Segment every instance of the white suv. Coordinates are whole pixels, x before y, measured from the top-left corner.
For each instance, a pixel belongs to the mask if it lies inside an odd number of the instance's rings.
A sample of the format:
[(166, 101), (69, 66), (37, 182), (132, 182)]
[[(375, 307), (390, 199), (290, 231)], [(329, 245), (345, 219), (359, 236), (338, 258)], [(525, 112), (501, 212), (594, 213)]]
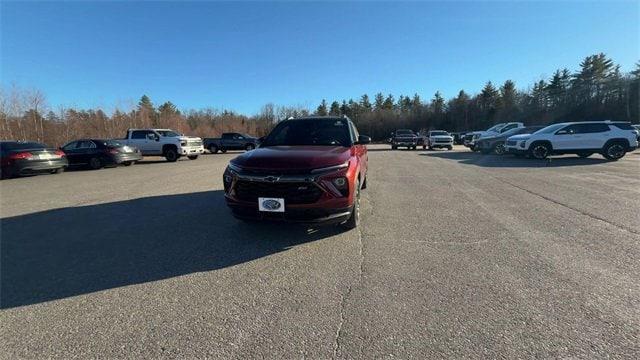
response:
[(612, 160), (617, 160), (623, 157), (626, 152), (634, 150), (638, 147), (638, 130), (634, 129), (629, 122), (599, 121), (589, 122), (569, 122), (550, 125), (530, 135), (520, 135), (508, 138), (506, 143), (507, 149), (510, 153), (527, 155), (539, 159), (543, 159), (553, 154), (576, 154), (581, 157), (585, 158), (595, 153), (599, 153), (607, 159)]

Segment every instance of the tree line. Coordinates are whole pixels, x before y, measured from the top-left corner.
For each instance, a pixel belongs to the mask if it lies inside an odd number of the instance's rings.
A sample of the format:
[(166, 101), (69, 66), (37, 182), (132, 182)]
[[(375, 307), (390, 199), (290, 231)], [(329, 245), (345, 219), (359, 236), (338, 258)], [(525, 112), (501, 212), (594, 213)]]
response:
[(127, 128), (144, 128), (148, 127), (171, 128), (184, 133), (205, 137), (218, 136), (224, 132), (240, 132), (260, 136), (265, 135), (278, 121), (291, 117), (314, 115), (348, 115), (363, 133), (369, 134), (375, 140), (384, 140), (394, 129), (407, 128), (416, 130), (441, 129), (452, 131), (468, 131), (485, 129), (498, 122), (519, 121), (532, 125), (540, 125), (562, 121), (578, 121), (607, 119), (629, 121), (636, 123), (640, 122), (640, 61), (630, 73), (621, 72), (620, 67), (603, 53), (586, 56), (574, 73), (568, 69), (557, 69), (549, 79), (542, 79), (523, 90), (518, 89), (511, 79), (497, 86), (488, 81), (478, 94), (470, 94), (461, 89), (455, 97), (447, 100), (437, 91), (430, 100), (424, 100), (417, 94), (410, 96), (400, 95), (397, 99), (391, 94), (376, 93), (371, 99), (366, 93), (357, 99), (327, 102), (324, 98), (314, 112), (303, 106), (278, 106), (266, 103), (256, 115), (248, 116), (231, 111), (210, 108), (181, 111), (169, 100), (156, 107), (148, 96), (142, 96), (137, 105), (126, 111), (117, 109), (108, 114), (101, 109), (50, 108), (43, 93), (37, 90), (27, 90), (14, 87), (0, 91), (0, 138), (38, 141), (58, 146), (69, 140), (88, 137), (103, 138), (115, 138), (123, 136)]

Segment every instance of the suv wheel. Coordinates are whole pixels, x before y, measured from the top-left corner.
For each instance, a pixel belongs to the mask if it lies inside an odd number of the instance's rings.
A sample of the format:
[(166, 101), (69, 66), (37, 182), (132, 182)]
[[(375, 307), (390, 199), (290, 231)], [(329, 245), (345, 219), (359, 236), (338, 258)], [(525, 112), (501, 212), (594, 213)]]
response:
[(494, 153), (497, 155), (501, 155), (505, 154), (506, 150), (505, 145), (502, 143), (500, 143), (496, 145), (494, 149)]
[(585, 152), (580, 152), (576, 154), (581, 158), (587, 158), (593, 154), (593, 152), (589, 152), (583, 151)]
[(619, 142), (613, 142), (606, 145), (603, 149), (602, 155), (609, 160), (617, 160), (623, 157), (626, 153), (626, 149), (623, 143)]
[(102, 168), (102, 163), (100, 159), (96, 157), (92, 157), (89, 162), (89, 167), (94, 170), (96, 170)]
[(190, 160), (196, 160), (198, 157), (198, 155), (189, 155), (188, 158)]
[(531, 157), (535, 158), (536, 159), (544, 159), (548, 157), (550, 155), (551, 151), (550, 146), (544, 143), (534, 143), (530, 148), (529, 152)]
[(210, 153), (214, 154), (218, 153), (218, 147), (215, 145), (210, 145), (209, 148)]
[(164, 156), (168, 162), (174, 162), (178, 160), (178, 155), (175, 149), (170, 148), (166, 150), (165, 151)]
[(353, 229), (357, 227), (359, 223), (360, 209), (360, 180), (358, 180), (356, 186), (356, 194), (352, 212), (348, 220), (341, 225), (346, 229)]
[(247, 144), (245, 148), (246, 151), (250, 151), (254, 149), (256, 147), (252, 144)]

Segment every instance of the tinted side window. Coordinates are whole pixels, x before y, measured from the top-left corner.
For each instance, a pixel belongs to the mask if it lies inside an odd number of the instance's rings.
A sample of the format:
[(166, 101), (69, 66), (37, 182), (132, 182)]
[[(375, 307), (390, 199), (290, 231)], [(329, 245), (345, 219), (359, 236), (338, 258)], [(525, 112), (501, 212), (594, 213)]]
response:
[(582, 133), (597, 133), (606, 132), (610, 130), (607, 124), (597, 123), (593, 123), (595, 124), (583, 124), (581, 125), (582, 129)]
[(131, 139), (146, 139), (146, 134), (149, 132), (147, 131), (133, 131), (131, 135)]
[(610, 125), (612, 125), (622, 130), (635, 130), (635, 129), (631, 124), (627, 123), (613, 123)]
[(233, 139), (234, 135), (235, 134), (229, 133), (224, 133), (226, 134), (222, 134), (222, 139)]
[(582, 126), (579, 124), (573, 124), (575, 125), (570, 125), (563, 128), (557, 131), (556, 133), (560, 133), (560, 135), (564, 134), (573, 133), (575, 134), (583, 132), (582, 131)]
[(79, 142), (74, 141), (74, 142), (69, 143), (64, 146), (63, 149), (66, 150), (70, 150), (75, 149), (78, 143)]

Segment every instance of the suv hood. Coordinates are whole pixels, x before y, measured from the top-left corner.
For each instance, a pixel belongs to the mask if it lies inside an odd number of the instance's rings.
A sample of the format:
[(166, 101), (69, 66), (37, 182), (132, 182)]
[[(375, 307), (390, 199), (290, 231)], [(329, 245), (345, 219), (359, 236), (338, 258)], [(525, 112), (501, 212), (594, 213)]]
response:
[(230, 161), (235, 165), (245, 168), (271, 170), (309, 170), (343, 164), (349, 160), (352, 154), (351, 148), (340, 146), (275, 146), (271, 147), (259, 148), (252, 151), (247, 152)]
[(435, 136), (431, 136), (432, 139), (449, 140), (453, 140), (453, 137), (451, 136), (442, 135), (439, 135)]
[(531, 136), (531, 134), (520, 134), (518, 135), (514, 135), (509, 137), (508, 140), (515, 140), (517, 141), (522, 140), (526, 140), (530, 138)]

